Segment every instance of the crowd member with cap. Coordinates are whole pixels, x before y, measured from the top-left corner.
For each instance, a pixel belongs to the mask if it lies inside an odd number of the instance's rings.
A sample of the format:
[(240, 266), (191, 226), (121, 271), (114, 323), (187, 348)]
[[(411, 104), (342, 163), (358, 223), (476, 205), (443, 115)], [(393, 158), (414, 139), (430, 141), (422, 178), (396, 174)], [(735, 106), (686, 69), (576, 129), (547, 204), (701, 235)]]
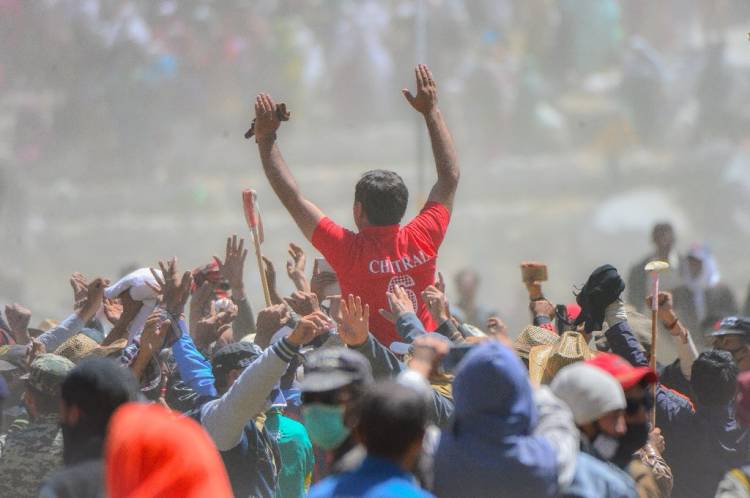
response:
[(746, 371), (750, 370), (750, 318), (744, 317), (733, 316), (722, 319), (717, 330), (710, 334), (714, 339), (714, 348), (720, 350), (726, 351), (730, 353), (740, 371)]
[(442, 431), (434, 462), (434, 491), (437, 496), (445, 497), (486, 496), (488, 492), (497, 497), (514, 497), (523, 496), (546, 497), (558, 496), (559, 490), (568, 486), (573, 476), (578, 438), (571, 414), (567, 407), (544, 388), (542, 396), (534, 396), (526, 370), (516, 354), (508, 347), (495, 340), (489, 340), (478, 345), (467, 354), (457, 370), (453, 385), (453, 397), (455, 404), (455, 415), (451, 426)]
[(40, 486), (45, 479), (63, 466), (63, 435), (60, 428), (60, 386), (70, 371), (74, 368), (74, 364), (65, 358), (52, 354), (40, 354), (33, 360), (28, 373), (25, 377), (26, 387), (23, 398), (30, 420), (27, 426), (0, 436), (0, 496), (24, 498), (37, 496)]
[(426, 398), (415, 394), (414, 390), (392, 381), (386, 381), (367, 388), (353, 410), (353, 432), (366, 450), (366, 458), (353, 470), (326, 478), (314, 486), (309, 494), (309, 498), (331, 498), (347, 496), (389, 498), (425, 498), (433, 496), (417, 487), (413, 473), (422, 451), (422, 443), (428, 422)]
[(537, 346), (552, 345), (556, 344), (561, 339), (558, 335), (546, 328), (532, 325), (527, 325), (516, 337), (513, 342), (513, 348), (516, 352), (526, 367), (529, 368), (529, 355), (531, 350)]
[[(628, 472), (636, 484), (640, 498), (665, 498), (671, 495), (673, 483), (671, 470), (660, 454), (662, 450), (649, 442), (649, 414), (653, 404), (653, 399), (651, 389), (657, 380), (656, 373), (650, 367), (634, 367), (620, 356), (604, 352), (585, 363), (599, 368), (613, 376), (621, 384), (626, 400), (625, 419), (627, 432), (619, 438), (617, 451), (611, 462)], [(653, 435), (654, 441), (663, 441), (660, 430), (655, 429)]]
[(627, 429), (624, 416), (626, 401), (622, 388), (615, 378), (599, 368), (583, 363), (577, 363), (568, 366), (559, 371), (550, 385), (552, 392), (567, 404), (573, 414), (575, 422), (581, 433), (581, 450), (577, 459), (575, 476), (571, 485), (562, 491), (562, 496), (583, 498), (605, 497), (609, 498), (636, 497), (635, 484), (629, 476), (612, 463), (617, 453), (620, 439), (625, 435)]
[[(401, 177), (392, 171), (377, 170), (366, 173), (356, 185), (353, 212), (359, 234), (346, 230), (325, 216), (321, 210), (301, 193), (276, 144), (276, 135), (281, 121), (275, 104), (269, 95), (261, 94), (256, 97), (254, 131), (263, 168), (272, 187), (305, 236), (323, 255), (337, 273), (343, 295), (359, 295), (374, 310), (387, 309), (385, 292), (400, 284), (407, 288), (420, 318), (429, 330), (436, 328), (421, 297), (421, 292), (435, 281), (437, 254), (447, 230), (459, 177), (459, 167), (451, 136), (437, 103), (437, 87), (427, 66), (421, 65), (415, 69), (417, 84), (417, 96), (404, 89), (404, 95), (411, 106), (424, 117), (433, 147), (438, 178), (418, 216), (402, 228), (399, 224), (407, 209), (408, 191)], [(375, 314), (371, 332), (386, 346), (399, 339), (386, 319)]]
[[(719, 484), (716, 493), (715, 498), (750, 498), (750, 466), (745, 461), (745, 465), (729, 470)], [(736, 417), (737, 423), (746, 428), (750, 426), (750, 372), (745, 371), (739, 374), (737, 380), (736, 413)]]
[[(663, 455), (665, 460), (671, 467), (674, 479), (673, 495), (686, 498), (711, 496), (724, 473), (750, 459), (749, 449), (746, 440), (750, 432), (736, 424), (733, 404), (738, 370), (729, 352), (717, 350), (710, 350), (700, 354), (692, 365), (689, 382), (690, 399), (678, 395), (662, 386), (657, 386), (656, 404), (657, 426), (661, 429), (666, 445)], [(628, 324), (624, 303), (617, 297), (605, 306), (606, 320), (609, 326), (605, 336), (612, 352), (619, 355), (636, 367), (648, 366), (648, 360)]]
[(63, 437), (63, 460), (66, 468), (57, 473), (45, 482), (40, 492), (40, 498), (97, 498), (104, 495), (104, 442), (110, 419), (117, 408), (128, 402), (135, 401), (138, 395), (137, 382), (128, 369), (123, 368), (113, 360), (102, 358), (89, 358), (84, 360), (67, 375), (61, 386), (61, 396), (62, 400), (60, 421)]
[(317, 447), (324, 451), (323, 458), (316, 458), (317, 476), (322, 477), (355, 469), (362, 461), (365, 453), (352, 434), (352, 413), (365, 387), (373, 382), (370, 366), (367, 360), (358, 352), (343, 347), (330, 347), (316, 350), (307, 354), (304, 366), (304, 375), (300, 384), (303, 405), (302, 410), (303, 420), (311, 440)]
[(112, 417), (106, 441), (105, 462), (106, 495), (110, 498), (207, 498), (232, 498), (233, 494), (226, 471), (211, 439), (196, 422), (156, 404), (127, 403), (119, 408)]
[(562, 334), (559, 340), (553, 343), (533, 347), (529, 353), (529, 376), (532, 384), (536, 386), (549, 384), (558, 372), (565, 366), (592, 358), (596, 354), (588, 346), (586, 338), (581, 332), (567, 331)]

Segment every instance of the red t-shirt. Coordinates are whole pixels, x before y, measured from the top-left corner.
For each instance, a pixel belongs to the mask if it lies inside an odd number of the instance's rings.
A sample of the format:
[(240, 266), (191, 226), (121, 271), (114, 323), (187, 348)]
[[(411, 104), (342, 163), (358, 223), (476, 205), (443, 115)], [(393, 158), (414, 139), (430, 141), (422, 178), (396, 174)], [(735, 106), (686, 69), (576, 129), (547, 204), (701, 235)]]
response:
[(347, 230), (327, 218), (323, 218), (314, 231), (312, 242), (336, 271), (344, 298), (350, 294), (361, 297), (370, 307), (370, 330), (381, 343), (388, 347), (392, 341), (402, 340), (397, 333), (394, 326), (379, 314), (379, 309), (389, 309), (386, 293), (396, 285), (404, 287), (410, 297), (420, 319), (428, 331), (433, 331), (436, 327), (421, 297), (422, 290), (435, 283), (436, 258), (450, 220), (450, 212), (441, 203), (429, 202), (411, 222), (403, 227), (399, 225), (366, 227), (358, 233)]

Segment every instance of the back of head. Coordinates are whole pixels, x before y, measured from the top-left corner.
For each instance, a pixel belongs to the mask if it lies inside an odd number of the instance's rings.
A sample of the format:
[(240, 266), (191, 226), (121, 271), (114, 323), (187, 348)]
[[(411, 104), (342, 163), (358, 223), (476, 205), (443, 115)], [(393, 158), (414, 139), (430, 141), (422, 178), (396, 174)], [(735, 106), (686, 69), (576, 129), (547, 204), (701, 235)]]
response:
[(736, 391), (738, 370), (729, 351), (711, 350), (700, 354), (692, 366), (690, 383), (698, 403), (708, 406), (718, 406), (725, 405), (733, 399)]
[(197, 422), (155, 404), (128, 403), (117, 410), (112, 419), (108, 434), (106, 450), (106, 479), (107, 495), (111, 498), (121, 498), (137, 496), (143, 498), (176, 498), (231, 497), (232, 493), (226, 471), (213, 442)]
[(364, 393), (357, 405), (357, 416), (356, 431), (370, 455), (397, 460), (403, 457), (413, 443), (422, 440), (427, 423), (427, 406), (424, 398), (415, 394), (414, 390), (392, 381), (371, 385)]
[(470, 351), (461, 363), (454, 379), (453, 390), (457, 422), (461, 428), (482, 427), (483, 433), (501, 438), (513, 435), (528, 435), (536, 422), (536, 409), (533, 401), (532, 390), (525, 368), (515, 353), (509, 348), (496, 341), (487, 341)]
[(612, 411), (624, 409), (626, 405), (624, 393), (620, 383), (613, 376), (597, 367), (585, 363), (579, 362), (562, 369), (553, 380), (550, 387), (555, 395), (567, 404), (573, 413), (576, 424), (580, 426), (596, 421), (604, 415)]
[(382, 170), (373, 170), (364, 174), (357, 183), (355, 191), (355, 202), (361, 203), (368, 221), (371, 225), (380, 226), (394, 225), (399, 223), (405, 214), (408, 202), (408, 189), (400, 176), (394, 172)]
[(109, 421), (112, 415), (119, 406), (136, 399), (138, 391), (137, 382), (131, 371), (118, 365), (115, 361), (104, 358), (93, 357), (82, 360), (80, 364), (70, 372), (63, 382), (61, 387), (62, 401), (69, 407), (77, 407), (80, 413), (80, 424), (85, 425), (90, 432), (104, 435)]

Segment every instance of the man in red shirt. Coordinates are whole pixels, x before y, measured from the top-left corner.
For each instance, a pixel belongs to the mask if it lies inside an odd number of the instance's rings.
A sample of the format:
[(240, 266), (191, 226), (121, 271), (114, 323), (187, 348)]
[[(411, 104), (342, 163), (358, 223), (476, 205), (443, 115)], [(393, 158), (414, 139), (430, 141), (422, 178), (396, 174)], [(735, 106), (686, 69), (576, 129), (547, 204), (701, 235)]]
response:
[[(273, 189), (304, 234), (333, 267), (339, 279), (343, 296), (351, 294), (359, 296), (374, 310), (389, 309), (386, 293), (398, 285), (407, 291), (418, 315), (428, 331), (436, 328), (421, 297), (421, 292), (435, 281), (436, 258), (448, 225), (459, 178), (459, 169), (452, 138), (437, 104), (437, 88), (428, 66), (420, 65), (415, 68), (417, 87), (416, 96), (404, 89), (403, 94), (411, 106), (424, 117), (430, 137), (438, 177), (423, 208), (417, 217), (404, 226), (400, 226), (408, 201), (408, 191), (401, 177), (393, 171), (376, 170), (365, 173), (356, 185), (353, 212), (357, 233), (344, 229), (323, 214), (321, 210), (301, 193), (276, 143), (276, 132), (280, 125), (275, 103), (268, 94), (257, 95), (255, 106), (255, 134), (264, 171)], [(370, 328), (375, 337), (386, 346), (399, 338), (393, 325), (379, 314), (373, 314)]]

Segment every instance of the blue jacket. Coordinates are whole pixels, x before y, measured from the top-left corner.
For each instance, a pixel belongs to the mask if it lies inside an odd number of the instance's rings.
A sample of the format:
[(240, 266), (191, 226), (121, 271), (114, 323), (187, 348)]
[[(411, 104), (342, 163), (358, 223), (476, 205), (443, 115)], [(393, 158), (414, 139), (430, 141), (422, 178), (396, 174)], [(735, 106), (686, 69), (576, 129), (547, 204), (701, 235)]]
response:
[(554, 448), (545, 438), (531, 435), (537, 422), (537, 413), (526, 369), (513, 351), (497, 342), (489, 341), (476, 347), (465, 357), (456, 374), (453, 386), (455, 415), (452, 427), (443, 431), (435, 457), (435, 493), (442, 498), (491, 496), (499, 498), (508, 497), (533, 497), (538, 498), (558, 496), (557, 460)]
[(390, 460), (369, 455), (356, 470), (326, 478), (311, 488), (308, 498), (347, 498), (351, 497), (368, 498), (429, 498), (433, 496), (416, 485), (414, 477), (403, 470)]
[[(661, 429), (667, 445), (663, 457), (671, 466), (674, 479), (673, 496), (681, 498), (702, 498), (714, 496), (718, 484), (726, 472), (747, 462), (750, 457), (750, 431), (739, 426), (735, 420), (733, 402), (726, 406), (712, 407), (696, 403), (694, 409), (688, 399), (660, 386), (656, 397), (657, 425)], [(605, 335), (612, 350), (636, 366), (648, 365), (648, 361), (632, 332), (627, 322), (620, 322), (608, 330)]]
[(576, 465), (576, 471), (571, 485), (560, 495), (564, 498), (636, 498), (636, 493), (633, 481), (628, 475), (614, 465), (608, 464), (583, 451), (578, 454)]

